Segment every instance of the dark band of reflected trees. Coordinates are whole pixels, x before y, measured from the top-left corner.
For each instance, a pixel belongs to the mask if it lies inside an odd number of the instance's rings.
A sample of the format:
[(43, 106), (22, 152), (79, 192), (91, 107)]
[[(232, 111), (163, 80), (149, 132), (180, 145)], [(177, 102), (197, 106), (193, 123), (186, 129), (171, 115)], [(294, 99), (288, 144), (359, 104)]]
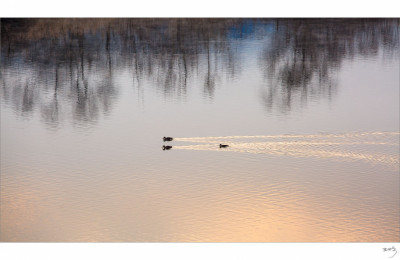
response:
[[(120, 92), (114, 83), (115, 71), (121, 68), (128, 68), (132, 73), (132, 83), (139, 95), (144, 82), (153, 81), (151, 85), (164, 95), (182, 98), (186, 96), (189, 78), (194, 77), (201, 79), (204, 97), (212, 99), (221, 77), (235, 78), (242, 73), (241, 56), (229, 42), (235, 39), (268, 37), (268, 43), (260, 54), (258, 64), (265, 77), (265, 86), (260, 94), (260, 99), (267, 110), (277, 109), (284, 113), (290, 111), (295, 102), (306, 102), (310, 98), (332, 98), (336, 92), (335, 74), (345, 59), (350, 59), (356, 56), (372, 56), (383, 50), (386, 55), (398, 56), (399, 44), (399, 19), (149, 19), (1, 19), (1, 96), (18, 114), (27, 115), (38, 109), (45, 123), (57, 126), (62, 114), (61, 100), (68, 100), (75, 120), (81, 122), (94, 122), (103, 114), (109, 113)], [(17, 73), (25, 73), (24, 78)]]

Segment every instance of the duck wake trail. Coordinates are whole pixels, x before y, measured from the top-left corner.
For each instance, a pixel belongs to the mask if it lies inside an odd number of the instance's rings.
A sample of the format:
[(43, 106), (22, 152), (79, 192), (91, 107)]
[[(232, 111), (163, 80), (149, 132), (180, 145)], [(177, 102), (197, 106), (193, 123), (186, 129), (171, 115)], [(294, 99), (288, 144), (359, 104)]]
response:
[[(174, 141), (189, 143), (189, 145), (175, 145), (173, 149), (190, 150), (200, 150), (226, 152), (233, 152), (276, 155), (298, 157), (330, 158), (338, 160), (363, 161), (374, 164), (383, 164), (392, 167), (399, 168), (399, 133), (393, 132), (360, 132), (358, 133), (328, 134), (298, 135), (281, 135), (249, 136), (235, 136), (175, 138)], [(219, 144), (228, 144), (229, 147), (222, 149), (219, 148)]]

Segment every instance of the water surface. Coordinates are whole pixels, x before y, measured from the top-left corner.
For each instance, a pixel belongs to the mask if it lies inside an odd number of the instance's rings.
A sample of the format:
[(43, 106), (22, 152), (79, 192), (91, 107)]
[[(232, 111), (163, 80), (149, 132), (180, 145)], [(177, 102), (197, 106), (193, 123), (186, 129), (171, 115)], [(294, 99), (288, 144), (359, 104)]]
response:
[[(399, 147), (399, 19), (16, 19), (1, 19), (1, 140), (0, 241), (14, 241), (225, 242), (400, 242)], [(172, 142), (162, 142), (163, 135), (175, 137)], [(164, 151), (161, 145), (171, 145), (173, 149)], [(219, 144), (229, 144), (228, 148), (219, 148)]]

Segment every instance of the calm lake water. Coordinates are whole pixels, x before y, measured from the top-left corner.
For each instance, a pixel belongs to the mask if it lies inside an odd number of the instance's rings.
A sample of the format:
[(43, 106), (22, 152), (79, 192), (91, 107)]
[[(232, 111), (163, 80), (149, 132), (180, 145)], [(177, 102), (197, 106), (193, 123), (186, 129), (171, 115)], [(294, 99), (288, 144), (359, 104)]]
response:
[[(24, 241), (209, 242), (400, 242), (399, 137), (399, 19), (39, 19), (1, 19), (1, 196), (0, 241)], [(162, 136), (173, 136), (173, 142), (163, 142)], [(174, 146), (169, 150), (161, 150), (163, 145)], [(228, 148), (219, 148), (219, 144), (228, 144)]]

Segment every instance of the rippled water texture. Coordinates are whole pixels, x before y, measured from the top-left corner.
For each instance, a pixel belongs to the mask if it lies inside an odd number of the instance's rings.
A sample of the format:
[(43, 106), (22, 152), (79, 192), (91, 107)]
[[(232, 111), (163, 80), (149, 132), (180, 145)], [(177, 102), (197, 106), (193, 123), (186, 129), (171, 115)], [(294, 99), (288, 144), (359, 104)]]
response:
[(289, 156), (298, 157), (335, 158), (339, 160), (363, 160), (370, 163), (392, 166), (394, 170), (398, 169), (399, 163), (398, 145), (399, 133), (358, 133), (334, 135), (307, 135), (259, 136), (239, 136), (217, 137), (179, 138), (175, 140), (189, 142), (204, 143), (206, 144), (175, 146), (175, 149), (204, 150), (219, 151), (226, 151)]
[[(0, 241), (17, 241), (220, 242), (400, 242), (399, 117), (399, 19), (1, 19), (1, 126)], [(171, 136), (174, 140), (163, 142), (163, 136)], [(163, 151), (162, 145), (173, 147)]]

